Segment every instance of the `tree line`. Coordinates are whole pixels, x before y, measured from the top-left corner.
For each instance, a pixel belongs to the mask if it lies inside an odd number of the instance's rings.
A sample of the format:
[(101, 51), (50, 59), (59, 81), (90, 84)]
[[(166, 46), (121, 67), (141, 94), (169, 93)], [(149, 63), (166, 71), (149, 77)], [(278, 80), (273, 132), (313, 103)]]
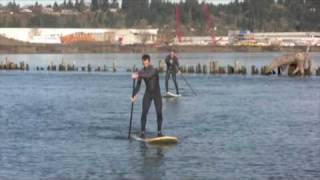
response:
[[(67, 9), (77, 13), (69, 14), (58, 14), (43, 13), (43, 6), (37, 3), (29, 7), (33, 12), (29, 14), (22, 14), (19, 5), (12, 2), (4, 6), (0, 6), (0, 10), (7, 10), (14, 13), (7, 13), (1, 12), (0, 19), (0, 27), (66, 27), (89, 28), (159, 28), (161, 32), (174, 33), (176, 26), (176, 11), (179, 7), (181, 23), (180, 21), (182, 32), (187, 35), (208, 35), (207, 21), (204, 8), (205, 4), (196, 0), (186, 0), (177, 4), (166, 0), (122, 0), (122, 4), (117, 0), (92, 0), (90, 7), (86, 6), (83, 0), (65, 0), (62, 4), (55, 3), (45, 8), (52, 8), (54, 12), (60, 12)], [(320, 31), (320, 0), (258, 0), (236, 0), (228, 4), (207, 4), (207, 8), (217, 35), (226, 35), (229, 30), (248, 30), (256, 32), (260, 32), (307, 31)]]

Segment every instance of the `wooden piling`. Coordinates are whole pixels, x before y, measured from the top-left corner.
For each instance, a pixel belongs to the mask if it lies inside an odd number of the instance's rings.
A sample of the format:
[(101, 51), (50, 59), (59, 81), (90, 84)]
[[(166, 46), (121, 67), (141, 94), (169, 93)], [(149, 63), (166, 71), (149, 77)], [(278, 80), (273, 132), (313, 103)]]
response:
[(59, 64), (58, 72), (59, 71), (65, 71), (65, 66), (64, 68), (63, 64)]
[(165, 61), (163, 60), (159, 60), (159, 72), (162, 73), (165, 71)]
[(220, 67), (219, 66), (219, 62), (217, 61), (211, 61), (209, 67), (210, 65), (210, 71), (208, 71), (212, 74), (218, 74), (219, 72)]
[(318, 67), (316, 71), (316, 75), (319, 76), (320, 76), (320, 67)]
[(25, 70), (25, 66), (24, 62), (20, 62), (19, 65), (19, 70), (24, 71)]
[(208, 71), (206, 70), (208, 69), (206, 64), (205, 63), (202, 67), (202, 72), (203, 74), (207, 74)]
[(239, 74), (246, 75), (247, 73), (247, 68), (245, 66), (241, 66), (239, 73)]
[(277, 69), (277, 72), (278, 76), (281, 76), (282, 74), (280, 65)]
[(113, 61), (113, 66), (112, 64), (113, 70), (113, 72), (116, 72), (116, 61)]
[(229, 65), (227, 67), (227, 74), (230, 74), (228, 75), (233, 74), (234, 74), (234, 67), (233, 67)]
[(197, 74), (202, 73), (202, 71), (201, 64), (199, 62), (196, 67), (196, 73), (199, 73)]
[(264, 66), (260, 68), (261, 75), (266, 75), (266, 66)]
[(180, 68), (181, 73), (185, 73), (185, 72), (184, 69), (185, 71), (185, 66), (183, 65), (181, 65)]
[(218, 73), (221, 74), (226, 74), (226, 68), (221, 66), (222, 67), (219, 67)]
[(187, 68), (189, 69), (188, 72), (191, 73), (195, 73), (196, 72), (194, 66), (191, 65)]
[(209, 64), (209, 72), (210, 74), (214, 74), (214, 71), (213, 68), (214, 70), (213, 65), (213, 61), (210, 61)]
[(17, 69), (17, 65), (13, 63), (10, 62), (9, 65), (9, 70), (16, 70)]
[(254, 65), (252, 66), (251, 67), (251, 74), (254, 75), (255, 75), (259, 74), (259, 72), (258, 68)]
[(67, 64), (65, 65), (66, 71), (72, 71), (72, 66), (70, 64)]
[(241, 65), (239, 61), (235, 61), (234, 66), (234, 74), (241, 74)]
[(272, 73), (273, 72), (268, 72), (268, 66), (265, 66), (261, 67), (261, 75), (271, 75)]

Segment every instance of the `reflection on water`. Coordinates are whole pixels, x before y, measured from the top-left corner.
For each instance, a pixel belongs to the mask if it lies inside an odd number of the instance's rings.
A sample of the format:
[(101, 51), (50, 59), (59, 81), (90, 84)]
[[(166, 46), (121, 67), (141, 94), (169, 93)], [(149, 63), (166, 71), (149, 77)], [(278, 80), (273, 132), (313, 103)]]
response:
[(164, 157), (165, 155), (163, 151), (165, 151), (160, 147), (150, 147), (143, 143), (142, 142), (140, 146), (141, 150), (140, 154), (141, 152), (142, 163), (141, 170), (143, 173), (143, 179), (159, 179), (159, 177), (161, 177), (165, 176), (165, 166)]

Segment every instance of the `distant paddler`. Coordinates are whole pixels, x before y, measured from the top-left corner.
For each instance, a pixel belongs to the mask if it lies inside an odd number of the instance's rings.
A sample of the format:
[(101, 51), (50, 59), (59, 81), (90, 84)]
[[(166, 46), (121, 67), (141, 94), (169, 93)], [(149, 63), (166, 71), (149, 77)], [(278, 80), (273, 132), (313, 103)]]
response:
[(175, 52), (173, 51), (172, 50), (168, 56), (167, 56), (165, 60), (167, 68), (166, 74), (165, 85), (167, 95), (169, 92), (169, 83), (170, 75), (172, 78), (175, 86), (176, 92), (176, 94), (179, 95), (179, 91), (178, 86), (176, 75), (177, 73), (180, 74), (179, 65), (179, 61), (177, 56)]

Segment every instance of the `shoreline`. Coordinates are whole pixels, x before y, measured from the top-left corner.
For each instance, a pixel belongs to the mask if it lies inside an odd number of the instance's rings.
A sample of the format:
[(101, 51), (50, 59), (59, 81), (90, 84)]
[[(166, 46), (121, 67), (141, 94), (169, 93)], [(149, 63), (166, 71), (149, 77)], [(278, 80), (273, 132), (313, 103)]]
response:
[[(219, 53), (242, 52), (246, 53), (269, 52), (305, 52), (306, 48), (305, 46), (288, 47), (270, 46), (266, 47), (254, 46), (196, 46), (167, 46), (157, 47), (149, 45), (144, 46), (140, 45), (136, 45), (120, 46), (105, 44), (97, 43), (88, 43), (67, 45), (53, 44), (54, 45), (42, 44), (29, 44), (20, 44), (8, 45), (0, 44), (0, 54), (62, 54), (85, 53), (93, 54), (98, 53), (141, 53), (145, 52), (152, 53), (156, 53), (167, 52), (173, 49), (180, 53), (212, 53), (216, 52)], [(311, 47), (311, 52), (320, 52), (320, 47), (318, 46)]]

